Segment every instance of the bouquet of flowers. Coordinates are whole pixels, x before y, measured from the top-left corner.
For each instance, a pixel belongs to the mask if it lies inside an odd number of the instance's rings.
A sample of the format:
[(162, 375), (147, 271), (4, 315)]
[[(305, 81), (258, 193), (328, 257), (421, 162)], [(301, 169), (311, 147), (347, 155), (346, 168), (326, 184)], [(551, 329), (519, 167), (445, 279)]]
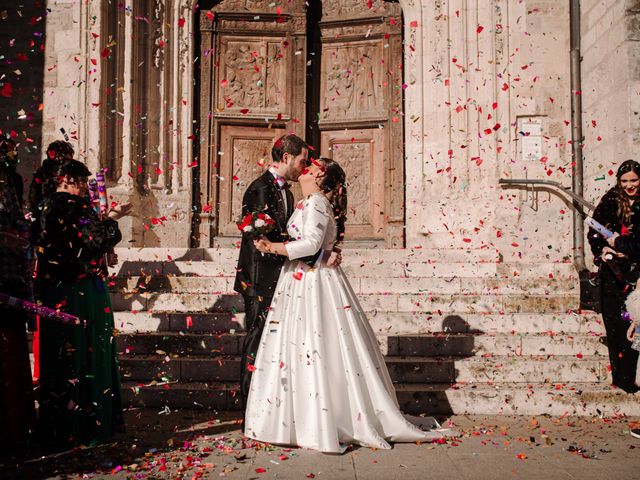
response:
[(275, 221), (267, 214), (263, 212), (251, 212), (243, 217), (236, 223), (240, 231), (244, 234), (248, 234), (249, 236), (257, 238), (270, 232), (275, 228)]

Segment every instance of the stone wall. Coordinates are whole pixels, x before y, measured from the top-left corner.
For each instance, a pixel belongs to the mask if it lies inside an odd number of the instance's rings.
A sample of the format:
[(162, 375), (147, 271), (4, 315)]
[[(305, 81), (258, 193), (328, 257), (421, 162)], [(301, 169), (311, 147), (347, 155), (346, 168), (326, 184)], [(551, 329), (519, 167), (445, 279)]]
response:
[(13, 0), (0, 0), (0, 131), (4, 134), (10, 133), (19, 144), (19, 156), (20, 160), (19, 171), (28, 185), (33, 168), (41, 158), (42, 95), (44, 62), (44, 46), (47, 39), (45, 32), (45, 20), (46, 16), (45, 1), (17, 2)]
[[(552, 262), (565, 261), (571, 252), (571, 213), (566, 201), (558, 195), (546, 193), (533, 196), (520, 189), (501, 189), (498, 178), (544, 178), (570, 185), (571, 152), (568, 144), (570, 129), (565, 121), (570, 119), (569, 48), (569, 3), (549, 0), (505, 1), (452, 1), (423, 1), (419, 18), (408, 20), (406, 38), (415, 43), (415, 56), (410, 42), (406, 66), (409, 85), (406, 104), (407, 146), (407, 246), (420, 245), (426, 248), (445, 248), (492, 251), (497, 260), (512, 261)], [(405, 16), (415, 9), (415, 2), (405, 2)], [(414, 126), (413, 117), (422, 118)]]
[[(582, 89), (583, 107), (585, 196), (590, 201), (597, 202), (605, 192), (615, 184), (615, 173), (622, 162), (630, 158), (640, 161), (640, 66), (640, 2), (636, 0), (586, 0), (582, 2), (581, 18), (582, 26)], [(586, 257), (591, 260), (590, 251)]]
[[(404, 15), (406, 223), (407, 247), (491, 251), (497, 261), (570, 262), (572, 242), (571, 204), (552, 191), (533, 194), (523, 189), (503, 189), (498, 183), (499, 178), (544, 178), (571, 185), (571, 107), (568, 3), (551, 0), (400, 0)], [(119, 122), (123, 132), (119, 136), (122, 169), (111, 191), (115, 198), (134, 201), (138, 215), (121, 222), (127, 242), (134, 246), (187, 246), (189, 241), (191, 189), (192, 142), (201, 140), (192, 134), (194, 95), (195, 26), (192, 2), (154, 2), (149, 14), (151, 62), (134, 53), (140, 16), (126, 9), (122, 10), (124, 35), (111, 50), (120, 49), (125, 63), (116, 81), (103, 75), (112, 54), (101, 55), (109, 42), (104, 29), (104, 7), (68, 0), (50, 2), (51, 12), (46, 21), (51, 34), (46, 45), (45, 94), (43, 135), (45, 143), (60, 137), (60, 128), (65, 128), (92, 169), (106, 163), (100, 131)], [(585, 175), (587, 196), (594, 200), (609, 183), (613, 159), (630, 157), (638, 140), (639, 74), (638, 60), (638, 1), (587, 0), (583, 2), (583, 52), (585, 143)], [(144, 177), (138, 179), (141, 155), (136, 149), (141, 127), (159, 132), (142, 153), (157, 159), (142, 167)], [(141, 115), (141, 103), (146, 101), (157, 110), (158, 125), (150, 125)], [(140, 65), (145, 65), (152, 84), (140, 95)], [(113, 98), (103, 96), (108, 87)]]

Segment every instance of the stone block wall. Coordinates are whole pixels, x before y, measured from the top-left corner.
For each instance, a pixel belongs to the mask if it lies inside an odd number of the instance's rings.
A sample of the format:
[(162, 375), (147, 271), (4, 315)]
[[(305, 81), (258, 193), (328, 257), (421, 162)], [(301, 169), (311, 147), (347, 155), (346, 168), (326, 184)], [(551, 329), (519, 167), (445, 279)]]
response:
[[(607, 190), (615, 184), (615, 173), (622, 162), (630, 158), (640, 160), (640, 0), (583, 0), (581, 7), (582, 39), (582, 93), (583, 107), (585, 196), (589, 201), (597, 202)], [(591, 260), (590, 251), (586, 257)]]

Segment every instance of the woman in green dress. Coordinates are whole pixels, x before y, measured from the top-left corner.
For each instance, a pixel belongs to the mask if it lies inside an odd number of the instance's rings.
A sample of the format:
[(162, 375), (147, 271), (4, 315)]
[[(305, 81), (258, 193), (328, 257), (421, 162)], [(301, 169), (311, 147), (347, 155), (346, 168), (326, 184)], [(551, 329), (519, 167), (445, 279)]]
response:
[(107, 218), (101, 219), (95, 211), (88, 197), (87, 183), (90, 173), (84, 164), (67, 158), (60, 165), (54, 179), (56, 191), (45, 203), (40, 220), (40, 231), (36, 246), (39, 261), (36, 288), (36, 296), (44, 305), (75, 315), (84, 322), (80, 325), (63, 324), (59, 321), (45, 319), (41, 320), (41, 389), (40, 426), (43, 439), (66, 445), (101, 443), (123, 428), (120, 382), (111, 303), (104, 279), (106, 268), (104, 262), (105, 253), (120, 241), (121, 237), (116, 220), (130, 211), (130, 204), (111, 209)]

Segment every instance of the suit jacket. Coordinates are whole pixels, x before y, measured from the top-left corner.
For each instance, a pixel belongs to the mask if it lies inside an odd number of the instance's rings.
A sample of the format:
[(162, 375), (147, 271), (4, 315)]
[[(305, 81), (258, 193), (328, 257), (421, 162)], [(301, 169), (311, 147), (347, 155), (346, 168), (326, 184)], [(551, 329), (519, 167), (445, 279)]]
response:
[[(243, 233), (238, 262), (234, 290), (246, 296), (253, 296), (272, 297), (276, 286), (281, 269), (286, 259), (284, 256), (269, 254), (262, 255), (255, 247), (251, 236)], [(244, 194), (242, 209), (243, 216), (256, 211), (263, 211), (276, 221), (276, 226), (266, 237), (273, 242), (283, 242), (289, 239), (287, 231), (287, 221), (293, 211), (293, 195), (288, 189), (284, 191), (292, 212), (287, 212), (280, 189), (271, 173), (267, 171), (251, 183)]]

